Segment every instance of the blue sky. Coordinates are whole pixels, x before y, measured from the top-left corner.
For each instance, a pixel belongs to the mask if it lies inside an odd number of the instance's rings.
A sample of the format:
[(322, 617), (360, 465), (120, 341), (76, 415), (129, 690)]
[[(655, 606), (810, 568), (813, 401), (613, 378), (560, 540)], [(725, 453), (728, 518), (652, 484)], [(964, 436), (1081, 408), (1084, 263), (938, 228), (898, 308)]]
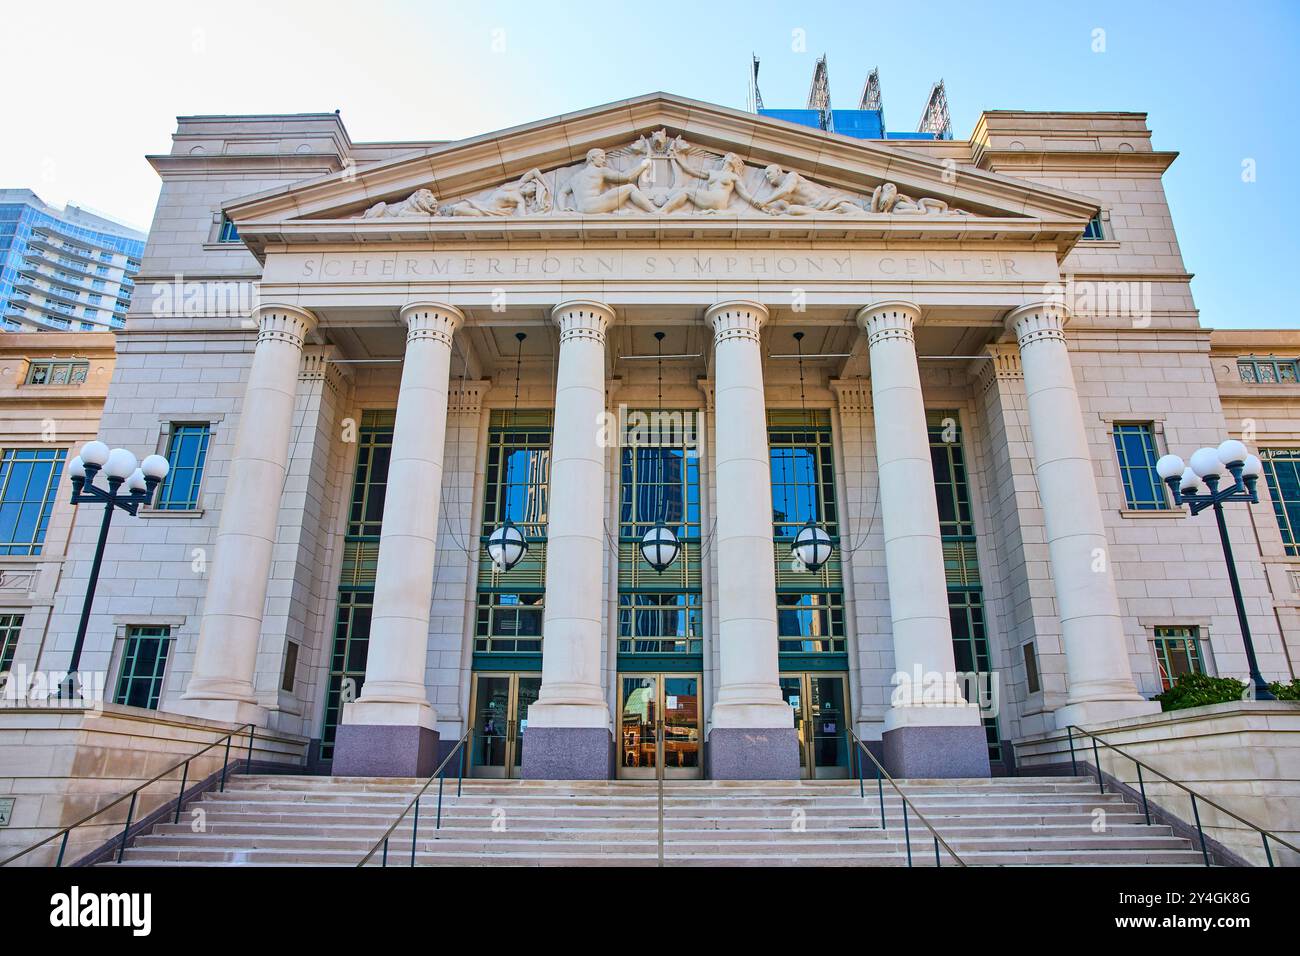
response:
[[(946, 80), (956, 137), (967, 136), (982, 109), (1146, 110), (1157, 148), (1182, 153), (1164, 180), (1203, 323), (1214, 326), (1300, 327), (1282, 278), (1296, 270), (1300, 197), (1285, 157), (1299, 155), (1296, 101), (1300, 38), (1300, 3), (1000, 3), (747, 3), (481, 2), (227, 3), (31, 3), (5, 10), (6, 33), (30, 41), (6, 46), (6, 73), (41, 80), (35, 86), (13, 85), (0, 108), (0, 129), (22, 129), (22, 149), (0, 148), (0, 185), (30, 187), (52, 202), (74, 201), (142, 225), (150, 221), (159, 183), (142, 156), (166, 151), (176, 114), (340, 110), (354, 140), (458, 138), (659, 89), (743, 109), (750, 52), (762, 57), (762, 89), (767, 105), (803, 105), (815, 57), (828, 54), (834, 105), (854, 107), (866, 72), (875, 65), (881, 70), (886, 122), (894, 129), (913, 129), (933, 80)], [(1242, 182), (1242, 161), (1254, 160), (1255, 182)], [(1094, 52), (1094, 30), (1104, 30), (1105, 52)], [(104, 92), (125, 99), (117, 108), (105, 107)], [(801, 30), (805, 51), (791, 48)]]

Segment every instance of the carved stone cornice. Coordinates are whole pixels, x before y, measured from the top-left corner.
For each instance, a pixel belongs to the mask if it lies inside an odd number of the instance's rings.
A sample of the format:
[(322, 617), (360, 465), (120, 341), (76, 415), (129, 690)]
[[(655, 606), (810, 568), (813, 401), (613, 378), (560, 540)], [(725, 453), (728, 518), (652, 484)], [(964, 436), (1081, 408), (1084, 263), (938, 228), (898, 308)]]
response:
[(769, 315), (767, 308), (759, 303), (746, 300), (734, 300), (715, 304), (706, 311), (705, 320), (713, 327), (715, 347), (727, 341), (746, 340), (757, 344), (761, 342), (760, 329), (767, 322)]
[(459, 309), (445, 303), (427, 302), (412, 302), (403, 307), (400, 313), (400, 318), (408, 328), (407, 343), (424, 340), (435, 341), (451, 348), (455, 331), (464, 324), (464, 315)]
[(572, 300), (557, 305), (552, 311), (552, 317), (560, 330), (560, 342), (561, 346), (570, 341), (581, 339), (595, 340), (603, 347), (606, 341), (607, 328), (615, 321), (615, 313), (610, 306), (591, 300)]
[(836, 397), (841, 414), (867, 415), (871, 413), (872, 409), (871, 389), (870, 380), (865, 378), (855, 378), (853, 379), (831, 379), (829, 384)]

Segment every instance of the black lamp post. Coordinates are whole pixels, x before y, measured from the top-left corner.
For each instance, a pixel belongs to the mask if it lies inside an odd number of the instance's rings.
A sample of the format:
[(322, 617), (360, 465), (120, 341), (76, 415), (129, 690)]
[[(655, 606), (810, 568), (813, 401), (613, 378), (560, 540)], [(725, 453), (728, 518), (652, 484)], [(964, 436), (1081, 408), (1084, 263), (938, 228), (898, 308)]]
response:
[[(71, 497), (72, 504), (99, 503), (105, 507), (67, 677), (61, 685), (59, 696), (70, 699), (80, 696), (78, 670), (113, 511), (118, 507), (135, 517), (140, 506), (153, 499), (159, 485), (169, 471), (169, 463), (160, 455), (148, 455), (141, 464), (129, 450), (118, 448), (110, 450), (102, 441), (92, 441), (83, 446), (81, 454), (70, 461), (68, 469), (73, 489)], [(106, 474), (108, 489), (103, 489), (93, 482), (101, 470)]]
[[(1215, 448), (1201, 448), (1192, 455), (1189, 468), (1177, 455), (1166, 455), (1157, 462), (1157, 471), (1172, 490), (1175, 505), (1188, 504), (1193, 516), (1208, 508), (1214, 510), (1253, 686), (1255, 700), (1276, 700), (1260, 672), (1249, 627), (1222, 506), (1229, 502), (1258, 503), (1257, 483), (1262, 471), (1260, 460), (1249, 453), (1242, 442), (1229, 439)], [(1233, 479), (1232, 485), (1220, 488), (1220, 481), (1225, 468)], [(1208, 492), (1199, 491), (1202, 480)]]

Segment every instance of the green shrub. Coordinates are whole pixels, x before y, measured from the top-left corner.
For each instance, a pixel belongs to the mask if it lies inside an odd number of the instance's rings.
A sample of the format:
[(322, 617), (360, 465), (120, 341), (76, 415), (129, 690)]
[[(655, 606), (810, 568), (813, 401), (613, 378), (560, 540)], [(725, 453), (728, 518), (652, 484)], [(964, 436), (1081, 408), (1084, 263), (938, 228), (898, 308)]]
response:
[(1163, 712), (1213, 704), (1237, 701), (1242, 699), (1246, 686), (1243, 682), (1234, 678), (1222, 678), (1196, 673), (1189, 673), (1181, 676), (1171, 688), (1158, 695), (1153, 699), (1160, 702)]
[(1270, 690), (1278, 700), (1296, 701), (1300, 701), (1300, 678), (1295, 678), (1290, 683), (1276, 682), (1270, 683)]

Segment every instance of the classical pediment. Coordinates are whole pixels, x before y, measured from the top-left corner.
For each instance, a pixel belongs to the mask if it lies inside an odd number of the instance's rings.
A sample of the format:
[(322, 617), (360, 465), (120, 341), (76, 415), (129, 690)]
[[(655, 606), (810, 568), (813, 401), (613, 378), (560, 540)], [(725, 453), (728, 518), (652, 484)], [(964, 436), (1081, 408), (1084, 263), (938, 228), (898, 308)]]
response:
[(998, 238), (1055, 243), (1063, 256), (1097, 207), (1084, 197), (972, 168), (955, 166), (909, 150), (834, 135), (761, 116), (663, 94), (656, 94), (427, 149), (238, 200), (225, 207), (249, 247), (260, 256), (268, 243), (451, 239), (571, 239), (671, 237), (764, 238)]

